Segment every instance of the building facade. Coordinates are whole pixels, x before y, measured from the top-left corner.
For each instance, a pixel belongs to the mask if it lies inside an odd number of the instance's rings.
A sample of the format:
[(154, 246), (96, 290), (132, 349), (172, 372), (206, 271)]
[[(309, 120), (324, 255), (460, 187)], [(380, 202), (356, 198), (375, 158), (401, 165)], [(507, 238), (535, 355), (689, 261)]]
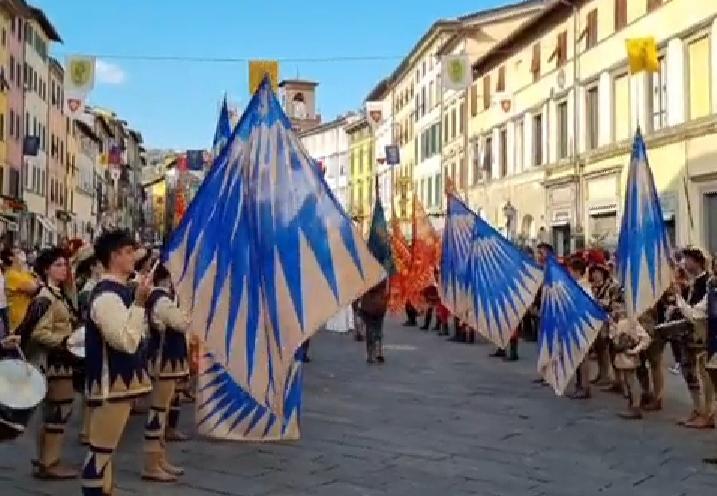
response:
[(66, 238), (68, 234), (67, 224), (70, 220), (67, 216), (67, 194), (66, 187), (70, 157), (68, 142), (68, 129), (69, 121), (64, 114), (64, 70), (58, 61), (50, 56), (49, 63), (48, 93), (49, 117), (49, 142), (47, 175), (46, 214), (47, 223), (53, 229), (49, 229), (48, 238), (49, 242), (53, 243), (57, 242), (58, 237)]
[(374, 149), (375, 151), (374, 139), (368, 122), (365, 116), (361, 116), (353, 122), (347, 125), (345, 129), (349, 140), (349, 213), (359, 224), (361, 231), (366, 234), (370, 225), (375, 187), (374, 183), (375, 173)]
[[(486, 180), (469, 194), (472, 206), (486, 210), (487, 218), (497, 226), (512, 226), (519, 238), (551, 241), (560, 255), (589, 244), (613, 249), (617, 240), (632, 139), (638, 124), (645, 135), (650, 161), (672, 241), (677, 245), (694, 244), (716, 252), (717, 246), (717, 196), (717, 173), (712, 159), (717, 152), (716, 126), (717, 100), (717, 2), (701, 2), (698, 9), (692, 0), (594, 0), (553, 4), (491, 49), (473, 65), (478, 109), (469, 121), (470, 138), (478, 144), (479, 163), (486, 173)], [(629, 74), (625, 47), (626, 39), (655, 36), (660, 50), (660, 72)]]
[(24, 147), (24, 198), (28, 210), (22, 227), (25, 229), (25, 238), (30, 244), (39, 245), (51, 243), (54, 237), (55, 224), (49, 222), (47, 215), (48, 161), (50, 151), (49, 128), (50, 112), (48, 83), (50, 62), (49, 53), (50, 42), (61, 42), (61, 38), (41, 9), (31, 8), (29, 14), (24, 23), (25, 58), (23, 71), (24, 79), (25, 141), (29, 137), (34, 139), (35, 145)]
[(73, 122), (78, 150), (76, 157), (76, 167), (72, 207), (73, 221), (73, 237), (78, 237), (89, 241), (94, 237), (97, 222), (95, 197), (96, 193), (95, 184), (95, 172), (99, 159), (99, 153), (101, 141), (95, 132), (93, 126), (88, 125), (84, 119), (78, 119)]
[(349, 114), (299, 133), (300, 140), (308, 153), (318, 164), (323, 171), (326, 182), (343, 208), (348, 212), (349, 208), (349, 167), (350, 163), (349, 156), (349, 137), (345, 129), (348, 124), (359, 118), (354, 114)]

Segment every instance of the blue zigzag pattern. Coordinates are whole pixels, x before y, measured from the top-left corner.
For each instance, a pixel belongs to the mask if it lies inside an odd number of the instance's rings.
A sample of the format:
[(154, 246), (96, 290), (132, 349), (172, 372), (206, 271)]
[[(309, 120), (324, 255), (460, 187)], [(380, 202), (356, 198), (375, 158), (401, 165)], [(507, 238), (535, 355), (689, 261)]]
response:
[(671, 251), (662, 211), (648, 160), (645, 143), (638, 128), (633, 145), (625, 197), (625, 203), (618, 243), (617, 260), (619, 281), (624, 289), (628, 314), (639, 316), (654, 305), (671, 284)]
[(554, 257), (550, 256), (546, 264), (542, 294), (539, 344), (538, 371), (553, 388), (557, 394), (562, 395), (576, 369), (584, 358), (602, 326), (607, 319), (607, 315), (598, 304), (572, 277), (558, 262)]
[[(266, 79), (256, 92), (233, 132), (229, 142), (218, 156), (180, 224), (167, 242), (163, 256), (172, 275), (181, 301), (190, 303), (193, 329), (204, 331), (206, 345), (216, 365), (226, 370), (223, 385), (229, 376), (235, 383), (227, 394), (242, 398), (240, 403), (229, 398), (205, 402), (202, 425), (211, 425), (215, 436), (242, 439), (263, 437), (256, 429), (248, 433), (231, 431), (226, 424), (232, 409), (248, 400), (238, 392), (243, 392), (264, 408), (255, 414), (283, 416), (290, 407), (295, 415), (301, 398), (292, 388), (296, 402), (286, 402), (284, 396), (289, 383), (299, 388), (301, 374), (293, 372), (295, 350), (338, 310), (384, 278), (386, 273), (372, 256), (349, 218), (329, 190), (320, 172), (305, 152)], [(219, 370), (208, 367), (212, 375)]]

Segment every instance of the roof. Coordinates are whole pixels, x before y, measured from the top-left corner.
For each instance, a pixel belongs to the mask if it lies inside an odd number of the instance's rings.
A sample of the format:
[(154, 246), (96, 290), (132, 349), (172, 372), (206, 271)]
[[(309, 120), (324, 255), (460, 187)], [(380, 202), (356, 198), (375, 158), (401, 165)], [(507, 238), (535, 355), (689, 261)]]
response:
[(49, 57), (49, 65), (50, 69), (56, 71), (59, 75), (64, 75), (64, 69), (61, 63), (53, 57)]
[(394, 82), (405, 72), (416, 55), (420, 52), (423, 47), (432, 37), (444, 29), (461, 27), (461, 22), (454, 19), (439, 19), (432, 24), (430, 28), (426, 31), (416, 43), (389, 77), (389, 81)]
[(12, 16), (24, 16), (25, 11), (28, 7), (26, 3), (22, 0), (6, 0), (1, 2), (0, 3), (0, 9), (3, 9), (7, 12)]
[[(524, 0), (518, 2), (495, 8), (483, 10), (462, 16), (458, 18), (462, 22), (468, 33), (475, 33), (482, 25), (518, 15), (534, 12), (540, 12), (545, 9), (545, 0)], [(438, 49), (438, 54), (442, 55), (450, 52), (456, 44), (467, 33), (462, 30), (450, 36), (448, 40)]]
[(133, 129), (128, 129), (128, 133), (133, 137), (138, 144), (144, 143), (143, 142), (143, 138), (141, 133), (140, 132)]
[(346, 122), (351, 114), (340, 116), (335, 119), (331, 121), (326, 122), (319, 125), (303, 131), (299, 132), (298, 135), (300, 138), (314, 135), (319, 134), (330, 129), (343, 126)]
[(349, 134), (362, 128), (369, 125), (368, 120), (362, 115), (355, 121), (348, 123), (345, 128), (346, 132)]
[(100, 114), (94, 114), (97, 122), (98, 120), (102, 126), (105, 130), (105, 131), (109, 136), (114, 137), (114, 133), (109, 125), (109, 123), (104, 115)]
[(84, 121), (76, 119), (74, 122), (78, 129), (84, 134), (97, 143), (99, 143), (102, 141), (100, 139), (91, 127), (87, 125)]
[(534, 16), (524, 23), (517, 29), (508, 36), (496, 44), (472, 65), (474, 76), (484, 73), (486, 68), (489, 67), (510, 56), (513, 52), (508, 49), (515, 46), (522, 46), (538, 38), (542, 35), (549, 20), (557, 14), (568, 16), (572, 15), (573, 8), (571, 6), (579, 0), (552, 0), (552, 2), (544, 7), (541, 13)]
[(319, 83), (313, 81), (296, 79), (287, 79), (281, 81), (278, 86), (283, 87), (287, 85), (287, 84), (301, 86), (315, 87), (319, 85)]
[(37, 8), (35, 7), (29, 6), (30, 13), (32, 18), (36, 20), (43, 30), (46, 36), (52, 41), (61, 43), (63, 42), (59, 34), (42, 9)]
[(383, 78), (371, 91), (364, 101), (375, 101), (380, 100), (387, 94), (390, 89), (390, 82), (389, 78)]

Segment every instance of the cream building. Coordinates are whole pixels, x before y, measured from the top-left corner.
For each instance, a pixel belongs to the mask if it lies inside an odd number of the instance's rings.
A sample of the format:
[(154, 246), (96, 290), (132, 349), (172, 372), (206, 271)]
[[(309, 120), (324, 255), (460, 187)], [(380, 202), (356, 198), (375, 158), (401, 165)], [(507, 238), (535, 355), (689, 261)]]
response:
[(337, 199), (344, 209), (348, 211), (349, 197), (349, 139), (345, 129), (346, 125), (358, 118), (355, 114), (348, 114), (329, 122), (321, 124), (306, 131), (299, 133), (300, 140), (311, 157), (318, 162), (325, 172), (325, 180)]
[[(589, 244), (612, 248), (616, 243), (633, 134), (639, 123), (646, 139), (651, 166), (673, 242), (678, 245), (695, 244), (717, 252), (717, 119), (717, 3), (712, 0), (594, 0), (556, 2), (497, 44), (473, 65), (478, 109), (470, 119), (469, 130), (479, 166), (485, 170), (488, 180), (470, 192), (471, 205), (482, 208), (494, 224), (511, 228), (519, 239), (534, 241), (541, 238), (553, 242), (559, 255)], [(629, 75), (625, 46), (626, 39), (655, 36), (660, 50), (660, 72)]]
[(23, 226), (27, 239), (33, 243), (40, 244), (52, 242), (56, 228), (53, 220), (47, 217), (48, 171), (48, 156), (51, 150), (49, 123), (49, 101), (51, 97), (49, 86), (49, 43), (62, 41), (57, 32), (41, 9), (31, 8), (24, 25), (25, 63), (23, 70), (25, 93), (25, 136), (35, 136), (39, 141), (39, 148), (35, 156), (25, 156), (23, 179), (24, 191), (23, 197), (27, 204), (28, 214)]

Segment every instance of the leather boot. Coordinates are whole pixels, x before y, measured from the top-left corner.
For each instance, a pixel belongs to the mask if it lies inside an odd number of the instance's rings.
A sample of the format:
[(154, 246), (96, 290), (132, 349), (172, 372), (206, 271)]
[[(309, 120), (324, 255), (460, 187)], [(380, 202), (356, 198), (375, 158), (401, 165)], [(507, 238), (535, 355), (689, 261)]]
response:
[(167, 482), (176, 482), (178, 477), (165, 471), (162, 467), (162, 453), (145, 453), (145, 462), (141, 477), (145, 480), (149, 481), (166, 483)]
[(44, 480), (64, 480), (77, 479), (79, 472), (58, 462), (50, 466), (38, 466), (36, 470), (33, 474), (36, 478)]
[(160, 465), (163, 471), (171, 475), (176, 476), (182, 476), (185, 472), (183, 468), (174, 465), (169, 462), (167, 458), (166, 453), (163, 453), (161, 458)]

